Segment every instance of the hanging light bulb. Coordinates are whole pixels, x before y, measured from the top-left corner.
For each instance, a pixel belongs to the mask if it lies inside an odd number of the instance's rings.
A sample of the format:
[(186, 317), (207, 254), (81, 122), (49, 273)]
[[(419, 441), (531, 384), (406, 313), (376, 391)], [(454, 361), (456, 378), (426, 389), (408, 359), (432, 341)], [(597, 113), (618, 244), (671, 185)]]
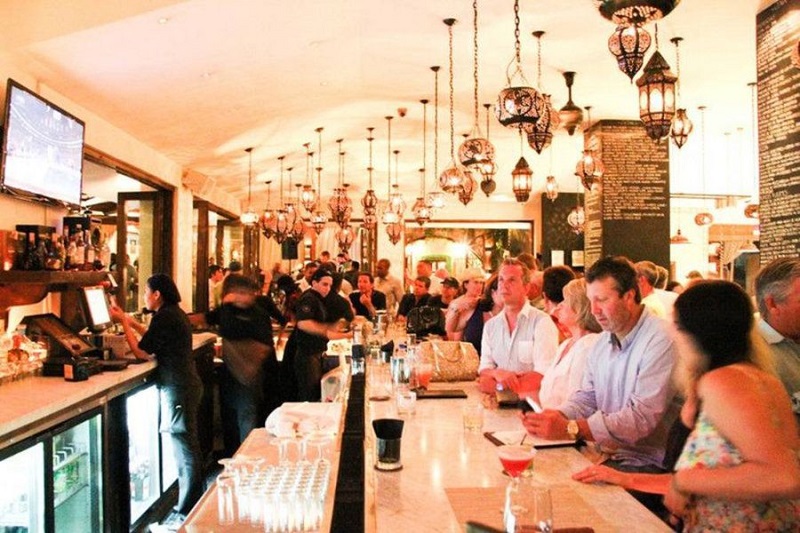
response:
[(672, 120), (669, 134), (676, 147), (680, 149), (686, 142), (693, 129), (693, 122), (689, 119), (685, 108), (680, 108), (680, 89), (681, 85), (680, 66), (679, 44), (683, 39), (680, 37), (675, 37), (670, 40), (675, 45), (676, 53), (676, 68), (677, 78), (675, 86), (676, 90), (676, 105), (677, 109), (674, 117)]
[(538, 119), (535, 124), (525, 124), (523, 128), (526, 133), (529, 146), (535, 150), (539, 155), (551, 143), (553, 135), (553, 131), (557, 128), (560, 122), (560, 118), (558, 112), (554, 110), (551, 102), (551, 98), (549, 94), (544, 94), (541, 79), (541, 39), (545, 32), (543, 31), (534, 31), (533, 34), (537, 41), (537, 87), (543, 100), (542, 109)]
[(473, 173), (482, 177), (492, 177), (496, 171), (494, 146), (489, 141), (487, 132), (487, 138), (483, 138), (480, 130), (478, 114), (479, 109), (478, 102), (479, 85), (478, 64), (478, 21), (477, 0), (473, 0), (473, 19), (474, 25), (473, 40), (473, 98), (474, 120), (473, 129), (470, 135), (460, 146), (458, 152), (460, 164), (466, 169)]
[[(706, 141), (705, 106), (697, 106), (701, 114), (701, 174), (703, 197), (705, 197), (706, 189), (706, 158), (705, 153)], [(707, 211), (703, 211), (696, 214), (695, 219), (696, 226), (704, 226), (713, 223), (714, 219), (713, 215)]]
[(275, 227), (276, 212), (271, 207), (271, 186), (272, 180), (266, 180), (267, 188), (267, 203), (263, 213), (259, 221), (260, 228), (265, 238), (270, 239), (274, 235)]
[(432, 210), (442, 209), (446, 205), (445, 194), (438, 187), (438, 176), (439, 138), (438, 134), (439, 130), (439, 89), (438, 76), (439, 66), (433, 66), (429, 68), (434, 72), (434, 77), (435, 81), (434, 86), (434, 147), (433, 180), (433, 185), (426, 196), (426, 205)]
[(575, 104), (572, 99), (572, 88), (576, 72), (568, 71), (563, 73), (568, 91), (568, 101), (559, 111), (559, 116), (561, 125), (568, 133), (572, 137), (577, 127), (581, 125), (583, 121), (583, 113), (580, 107)]
[[(585, 149), (582, 156), (577, 164), (575, 173), (579, 178), (582, 184), (588, 191), (592, 192), (597, 190), (601, 179), (605, 171), (604, 165), (599, 157), (591, 149)], [(591, 106), (586, 106), (587, 114), (587, 121), (584, 130), (586, 136), (591, 125), (591, 116), (590, 114)]]
[(310, 143), (305, 143), (304, 146), (306, 150), (306, 162), (305, 183), (302, 190), (299, 202), (309, 213), (312, 213), (316, 207), (317, 201), (317, 191), (313, 188), (312, 181), (312, 167), (313, 153), (310, 149)]
[(361, 226), (368, 230), (375, 228), (377, 223), (377, 209), (379, 201), (373, 186), (373, 143), (374, 139), (373, 134), (374, 127), (368, 127), (368, 136), (367, 138), (369, 146), (369, 161), (368, 174), (369, 178), (368, 189), (361, 201), (364, 215)]
[(251, 202), (252, 169), (252, 153), (253, 147), (245, 149), (249, 156), (248, 188), (247, 208), (240, 216), (240, 222), (246, 226), (253, 226), (257, 224), (260, 218), (253, 208)]
[(450, 152), (451, 160), (449, 165), (439, 176), (439, 186), (444, 192), (457, 195), (460, 189), (464, 186), (465, 176), (463, 167), (456, 161), (454, 141), (454, 94), (453, 71), (453, 30), (452, 28), (457, 20), (450, 18), (443, 21), (448, 26), (449, 44), (449, 80), (450, 102)]
[(432, 208), (427, 205), (426, 200), (425, 182), (426, 178), (425, 172), (427, 151), (427, 109), (428, 99), (421, 99), (420, 102), (423, 106), (423, 129), (422, 152), (422, 168), (419, 169), (420, 175), (420, 193), (412, 207), (412, 213), (415, 220), (421, 227), (432, 218)]
[(539, 118), (543, 105), (542, 97), (537, 90), (529, 86), (522, 70), (520, 35), (519, 0), (515, 0), (514, 5), (515, 42), (514, 70), (512, 74), (507, 71), (507, 87), (500, 92), (495, 110), (498, 121), (504, 126), (512, 128), (521, 128), (526, 124), (535, 124)]
[(317, 201), (315, 205), (315, 209), (311, 216), (310, 221), (313, 228), (317, 235), (321, 234), (327, 223), (328, 219), (322, 206), (321, 173), (323, 169), (322, 164), (322, 145), (321, 134), (323, 130), (322, 126), (315, 129), (318, 135), (318, 151), (317, 149), (318, 163), (316, 168), (317, 174)]

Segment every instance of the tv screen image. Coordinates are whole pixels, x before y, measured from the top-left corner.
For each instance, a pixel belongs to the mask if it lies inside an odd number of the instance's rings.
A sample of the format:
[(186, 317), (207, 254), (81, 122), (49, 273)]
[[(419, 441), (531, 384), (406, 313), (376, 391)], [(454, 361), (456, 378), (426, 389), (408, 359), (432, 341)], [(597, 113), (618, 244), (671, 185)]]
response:
[(76, 206), (80, 204), (81, 196), (84, 135), (85, 129), (84, 122), (9, 78), (8, 84), (3, 142), (2, 182), (4, 187), (21, 194), (26, 194)]

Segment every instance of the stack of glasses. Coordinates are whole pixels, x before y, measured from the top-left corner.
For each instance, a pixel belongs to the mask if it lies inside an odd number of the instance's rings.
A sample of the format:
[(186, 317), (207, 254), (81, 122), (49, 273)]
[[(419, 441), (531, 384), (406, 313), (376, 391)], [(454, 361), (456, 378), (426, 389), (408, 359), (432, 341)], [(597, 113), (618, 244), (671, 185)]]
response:
[(304, 461), (267, 467), (263, 470), (241, 471), (232, 478), (233, 484), (227, 484), (225, 479), (218, 479), (217, 490), (219, 524), (228, 525), (238, 522), (243, 524), (248, 523), (266, 532), (292, 532), (315, 531), (319, 529), (323, 517), (325, 497), (327, 493), (331, 467), (329, 461), (318, 460), (314, 462)]

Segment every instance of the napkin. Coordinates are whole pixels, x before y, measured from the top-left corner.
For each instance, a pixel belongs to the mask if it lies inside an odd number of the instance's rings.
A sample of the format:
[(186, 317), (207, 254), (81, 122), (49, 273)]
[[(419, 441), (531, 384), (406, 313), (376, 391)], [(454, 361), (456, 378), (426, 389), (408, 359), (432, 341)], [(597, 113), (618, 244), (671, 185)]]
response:
[(265, 423), (267, 431), (277, 437), (300, 437), (314, 434), (335, 435), (338, 431), (342, 406), (338, 403), (331, 403), (287, 402), (270, 414)]

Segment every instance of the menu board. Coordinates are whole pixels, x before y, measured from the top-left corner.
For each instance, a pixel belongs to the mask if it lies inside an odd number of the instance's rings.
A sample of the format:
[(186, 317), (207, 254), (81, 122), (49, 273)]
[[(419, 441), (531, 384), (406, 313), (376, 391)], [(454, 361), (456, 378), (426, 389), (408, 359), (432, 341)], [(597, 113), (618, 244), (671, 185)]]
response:
[(800, 119), (800, 68), (791, 61), (794, 48), (800, 45), (800, 28), (791, 12), (794, 7), (796, 16), (797, 1), (779, 0), (757, 15), (757, 66), (758, 130), (760, 189), (760, 207), (759, 212), (761, 228), (760, 247), (762, 265), (780, 257), (797, 257), (800, 253), (800, 212), (797, 208), (797, 202), (800, 197), (800, 132), (797, 125)]
[(667, 141), (653, 142), (646, 134), (643, 124), (639, 121), (603, 120), (594, 125), (586, 137), (585, 146), (594, 150), (604, 163), (605, 171), (598, 190), (586, 193), (586, 224), (585, 247), (587, 267), (605, 255), (623, 255), (634, 261), (649, 260), (664, 266), (669, 266), (669, 154)]
[(575, 263), (573, 251), (584, 251), (584, 240), (583, 233), (578, 234), (574, 232), (567, 222), (567, 217), (580, 201), (582, 206), (582, 194), (570, 193), (560, 193), (554, 201), (548, 200), (543, 192), (541, 196), (542, 216), (542, 246), (544, 267), (548, 267), (559, 263), (554, 258), (558, 258), (561, 251), (562, 263), (572, 267), (580, 267), (584, 265)]

